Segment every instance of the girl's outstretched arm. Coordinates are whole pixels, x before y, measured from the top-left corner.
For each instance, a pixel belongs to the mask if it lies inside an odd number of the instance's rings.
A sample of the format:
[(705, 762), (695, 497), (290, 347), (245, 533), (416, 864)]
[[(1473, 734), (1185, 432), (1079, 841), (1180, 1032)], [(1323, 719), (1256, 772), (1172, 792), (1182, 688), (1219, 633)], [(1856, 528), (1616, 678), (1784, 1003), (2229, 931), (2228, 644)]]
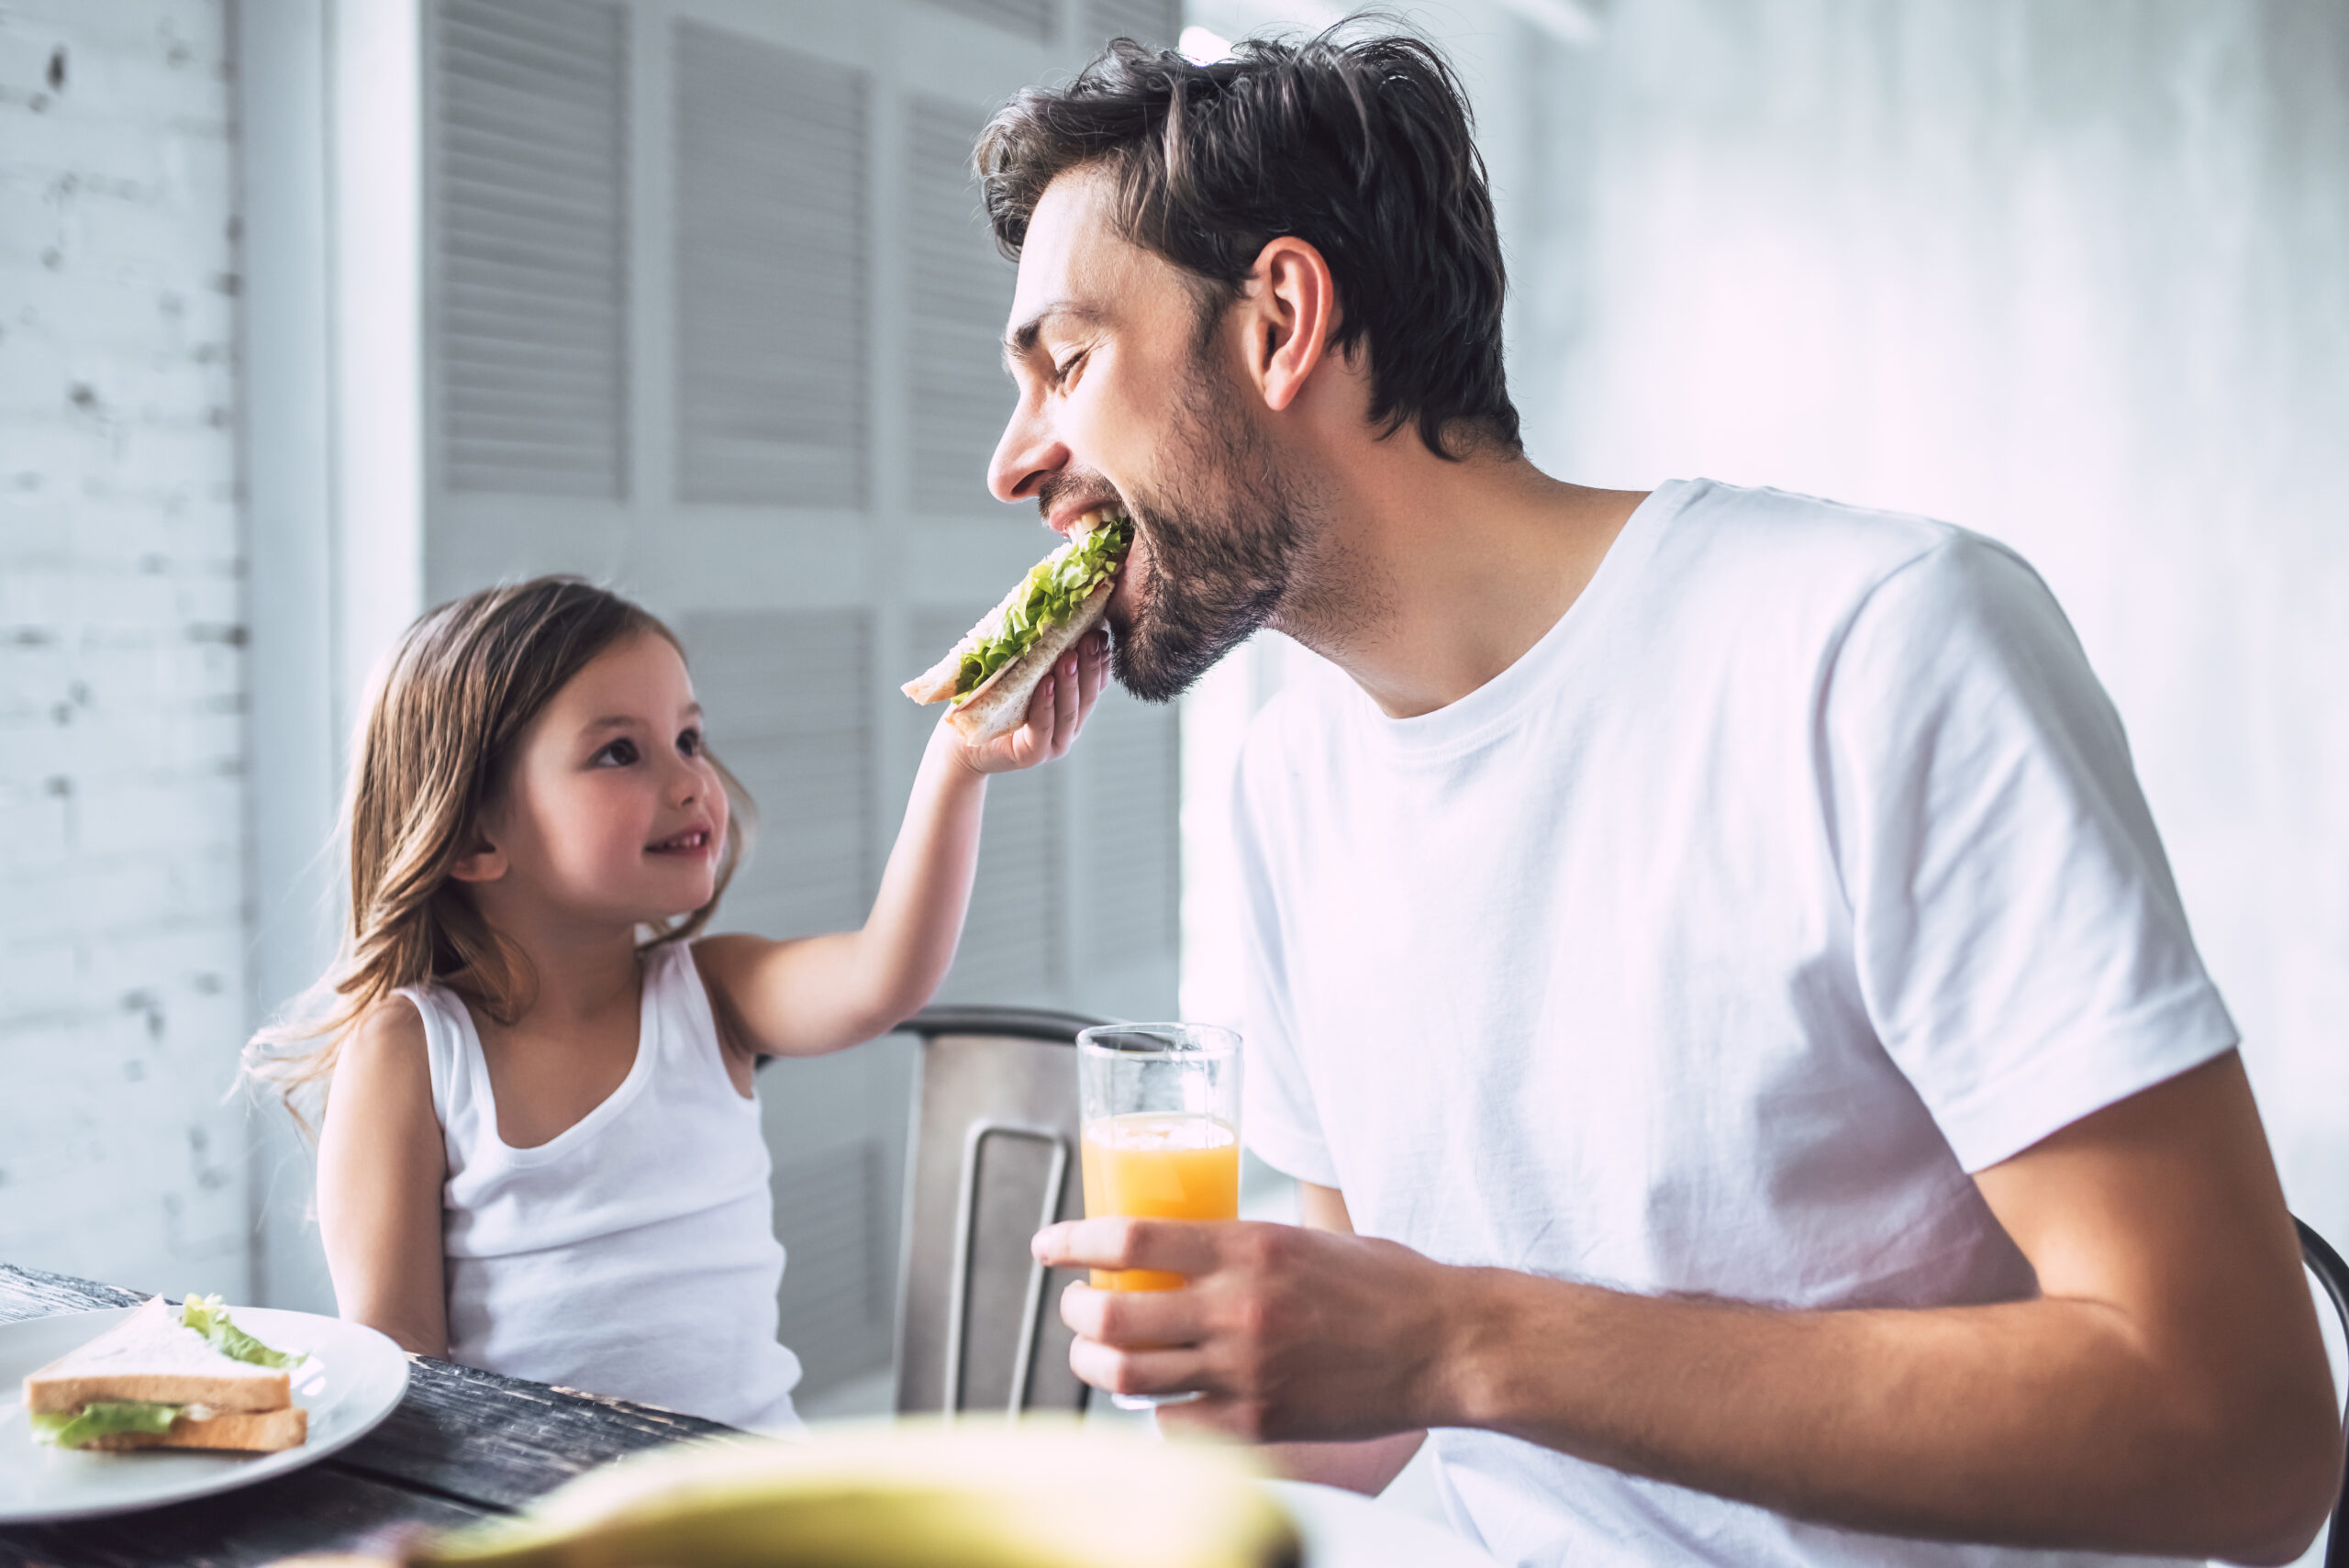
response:
[(395, 997), (366, 1015), (342, 1043), (331, 1082), (318, 1147), (317, 1206), (321, 1234), (341, 1318), (377, 1329), (411, 1352), (443, 1358), (448, 1354), (442, 1242), (442, 1188), (447, 1173), (442, 1133), (433, 1108), (424, 1025), (413, 1004)]
[(951, 965), (966, 913), (978, 850), (986, 775), (1033, 766), (1064, 754), (1100, 695), (1108, 674), (1108, 638), (1098, 630), (1086, 637), (1038, 687), (1021, 728), (982, 746), (971, 746), (942, 720), (931, 736), (871, 915), (861, 930), (779, 942), (740, 934), (709, 938), (696, 945), (696, 961), (723, 1028), (734, 1048), (754, 1054), (810, 1055), (838, 1050), (888, 1031), (928, 1002)]

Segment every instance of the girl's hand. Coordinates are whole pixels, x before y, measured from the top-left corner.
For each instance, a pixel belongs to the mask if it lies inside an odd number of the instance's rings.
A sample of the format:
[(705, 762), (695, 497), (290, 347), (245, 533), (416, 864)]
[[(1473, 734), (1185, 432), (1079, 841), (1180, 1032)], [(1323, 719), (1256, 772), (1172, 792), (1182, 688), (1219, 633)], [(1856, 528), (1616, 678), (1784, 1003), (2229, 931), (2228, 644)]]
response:
[(1081, 640), (1036, 687), (1024, 722), (1019, 728), (977, 746), (964, 742), (952, 726), (941, 720), (939, 734), (957, 751), (963, 764), (982, 775), (1025, 769), (1064, 754), (1091, 712), (1108, 677), (1108, 640), (1107, 632), (1097, 628)]
[[(741, 1045), (761, 1054), (816, 1055), (886, 1033), (926, 1004), (948, 973), (967, 911), (978, 856), (985, 774), (1027, 768), (1065, 753), (1106, 685), (1109, 667), (1108, 634), (1097, 630), (1084, 639), (1038, 684), (1020, 728), (985, 744), (967, 744), (951, 723), (941, 720), (928, 741), (899, 834), (870, 916), (860, 929), (775, 942), (739, 933), (702, 939), (694, 955), (715, 1004), (730, 1016)], [(429, 1082), (422, 1091), (429, 1120)]]

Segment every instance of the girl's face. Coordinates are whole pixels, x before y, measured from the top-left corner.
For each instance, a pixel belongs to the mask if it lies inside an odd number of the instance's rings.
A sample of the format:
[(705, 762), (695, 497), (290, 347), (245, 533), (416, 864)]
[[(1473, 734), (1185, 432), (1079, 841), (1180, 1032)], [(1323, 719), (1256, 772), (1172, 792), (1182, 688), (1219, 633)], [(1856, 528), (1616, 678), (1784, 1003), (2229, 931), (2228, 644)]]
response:
[(648, 632), (615, 644), (588, 663), (559, 692), (524, 733), (507, 786), (482, 823), (484, 844), (457, 866), (455, 875), (473, 884), (487, 914), (525, 915), (527, 904), (544, 915), (629, 926), (688, 913), (714, 897), (718, 860), (729, 824), (729, 803), (718, 775), (702, 748), (701, 712), (682, 657), (665, 639)]

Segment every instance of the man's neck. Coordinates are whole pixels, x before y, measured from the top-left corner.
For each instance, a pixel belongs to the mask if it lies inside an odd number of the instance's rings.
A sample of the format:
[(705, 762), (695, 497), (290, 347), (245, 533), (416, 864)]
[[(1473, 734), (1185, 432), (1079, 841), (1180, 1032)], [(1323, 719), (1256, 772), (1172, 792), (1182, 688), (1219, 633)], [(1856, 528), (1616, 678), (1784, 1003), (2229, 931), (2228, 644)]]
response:
[(1392, 717), (1416, 717), (1447, 706), (1485, 684), (1521, 658), (1575, 604), (1641, 499), (1642, 493), (1598, 490), (1550, 479), (1523, 459), (1475, 454), (1457, 463), (1434, 457), (1408, 428), (1324, 468), (1326, 518), (1307, 578), (1271, 624), (1340, 665)]

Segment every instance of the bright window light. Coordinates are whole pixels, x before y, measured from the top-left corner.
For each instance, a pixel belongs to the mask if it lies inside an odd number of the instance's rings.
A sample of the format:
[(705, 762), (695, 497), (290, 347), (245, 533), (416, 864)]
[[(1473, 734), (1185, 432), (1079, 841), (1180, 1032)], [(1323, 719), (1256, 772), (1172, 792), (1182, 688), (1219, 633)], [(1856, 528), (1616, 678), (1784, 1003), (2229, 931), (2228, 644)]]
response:
[(1233, 50), (1230, 41), (1203, 27), (1193, 25), (1183, 28), (1179, 40), (1179, 51), (1195, 65), (1209, 65), (1230, 58)]

